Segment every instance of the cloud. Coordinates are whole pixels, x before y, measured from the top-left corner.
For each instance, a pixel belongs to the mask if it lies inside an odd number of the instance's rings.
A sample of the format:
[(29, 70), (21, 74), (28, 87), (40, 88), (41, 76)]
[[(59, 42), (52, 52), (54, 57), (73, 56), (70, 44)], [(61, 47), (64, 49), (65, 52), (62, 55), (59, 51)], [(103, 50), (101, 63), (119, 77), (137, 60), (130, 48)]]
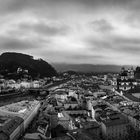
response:
[[(134, 57), (137, 56), (138, 58), (140, 50), (140, 49), (139, 45), (140, 47), (140, 39), (137, 37), (134, 38), (134, 37), (129, 38), (131, 37), (116, 37), (115, 39), (114, 37), (113, 44), (115, 44), (116, 48), (115, 46), (114, 52), (115, 50), (121, 53), (123, 52), (124, 54), (128, 54), (128, 57), (132, 57), (134, 56)], [(134, 55), (135, 54), (135, 56)]]
[[(114, 63), (116, 64), (129, 63), (129, 59), (135, 60), (135, 59), (139, 60), (139, 50), (140, 40), (139, 42), (140, 34), (140, 28), (139, 24), (140, 19), (139, 12), (140, 0), (3, 0), (5, 1), (0, 0), (1, 1), (0, 10), (0, 26), (1, 30), (0, 35), (0, 50), (12, 50), (33, 53), (30, 55), (34, 55), (48, 59), (54, 62), (61, 62), (65, 61), (69, 63), (95, 63), (94, 59), (98, 63)], [(122, 61), (123, 58), (126, 61)]]
[(33, 42), (28, 40), (24, 40), (12, 37), (7, 37), (9, 36), (5, 37), (0, 36), (0, 49), (9, 50), (14, 50), (12, 51), (16, 50), (14, 51), (19, 50), (29, 50), (33, 48), (36, 49), (38, 47), (37, 44), (36, 44)]
[(129, 58), (130, 55), (134, 55), (134, 53), (137, 55), (139, 55), (140, 48), (139, 45), (140, 47), (140, 42), (139, 38), (136, 38), (132, 37), (134, 38), (120, 36), (114, 35), (111, 36), (113, 37), (107, 37), (99, 39), (95, 38), (91, 38), (93, 37), (87, 39), (87, 41), (86, 41), (89, 47), (88, 48), (92, 51), (94, 52), (95, 51), (103, 52), (104, 54), (113, 53), (114, 55), (118, 55), (118, 56), (122, 54), (122, 56), (123, 54), (125, 58), (126, 54)]
[[(11, 0), (0, 0), (1, 2), (0, 9), (0, 13), (15, 13), (19, 11), (34, 11), (34, 10), (38, 12), (41, 11), (48, 12), (52, 9), (51, 13), (52, 12), (53, 12), (57, 13), (58, 12), (65, 14), (64, 13), (73, 12), (67, 10), (73, 10), (73, 7), (79, 8), (86, 9), (88, 10), (89, 8), (94, 10), (95, 9), (101, 9), (104, 7), (128, 7), (131, 5), (132, 1), (133, 0)], [(56, 12), (54, 11), (58, 11)], [(64, 11), (65, 9), (65, 12)], [(61, 12), (62, 11), (64, 12)]]
[(133, 28), (134, 28), (138, 29), (136, 28), (140, 29), (140, 17), (139, 13), (140, 11), (136, 11), (138, 10), (134, 11), (130, 13), (127, 15), (126, 16), (124, 20), (126, 24)]
[(110, 24), (107, 20), (103, 19), (99, 19), (101, 20), (96, 20), (92, 22), (91, 22), (90, 26), (91, 25), (93, 29), (94, 30), (98, 32), (109, 32), (113, 30), (114, 30), (114, 28), (111, 24), (111, 22)]
[(134, 44), (134, 46), (139, 45), (140, 45), (140, 41), (139, 37), (126, 37), (118, 36), (114, 36), (112, 37), (113, 43), (117, 44), (116, 43), (118, 44), (127, 45), (127, 44), (132, 45), (132, 49)]
[(23, 23), (19, 25), (19, 30), (26, 31), (30, 32), (31, 31), (38, 34), (42, 34), (46, 36), (50, 36), (61, 35), (66, 35), (68, 33), (69, 29), (69, 27), (65, 25), (53, 25), (53, 22), (52, 24), (48, 24), (40, 22), (38, 23)]

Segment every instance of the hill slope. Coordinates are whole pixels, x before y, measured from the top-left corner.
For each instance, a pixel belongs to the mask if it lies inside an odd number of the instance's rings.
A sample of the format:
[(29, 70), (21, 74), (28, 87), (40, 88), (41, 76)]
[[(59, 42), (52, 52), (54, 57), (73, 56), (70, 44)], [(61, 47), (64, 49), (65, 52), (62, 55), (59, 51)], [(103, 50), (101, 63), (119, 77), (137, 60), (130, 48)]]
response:
[(21, 67), (23, 69), (24, 69), (28, 70), (29, 74), (33, 77), (37, 77), (35, 76), (40, 75), (40, 77), (49, 77), (53, 76), (57, 74), (54, 68), (49, 64), (45, 61), (41, 59), (35, 60), (33, 57), (33, 56), (28, 55), (19, 53), (11, 52), (6, 52), (8, 53), (4, 53), (0, 55), (0, 74), (4, 75), (5, 76), (10, 73), (16, 73), (18, 68)]

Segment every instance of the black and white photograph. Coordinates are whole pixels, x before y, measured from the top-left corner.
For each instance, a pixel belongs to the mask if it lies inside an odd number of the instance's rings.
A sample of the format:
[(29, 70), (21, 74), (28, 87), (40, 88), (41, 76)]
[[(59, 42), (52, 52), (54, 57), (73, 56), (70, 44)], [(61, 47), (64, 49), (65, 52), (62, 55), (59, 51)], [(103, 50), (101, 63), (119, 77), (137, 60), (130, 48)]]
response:
[(140, 0), (0, 0), (0, 140), (140, 140)]

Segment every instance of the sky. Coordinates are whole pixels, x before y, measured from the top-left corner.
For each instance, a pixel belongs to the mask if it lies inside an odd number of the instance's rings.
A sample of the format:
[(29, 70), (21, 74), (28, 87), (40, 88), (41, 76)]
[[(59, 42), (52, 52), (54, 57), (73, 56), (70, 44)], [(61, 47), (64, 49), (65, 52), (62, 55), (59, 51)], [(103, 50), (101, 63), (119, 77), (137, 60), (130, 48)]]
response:
[(25, 53), (33, 56), (36, 58), (41, 58), (51, 63), (64, 63), (77, 64), (81, 63), (88, 64), (104, 64), (127, 65), (140, 65), (140, 0), (0, 0), (0, 52), (16, 52)]

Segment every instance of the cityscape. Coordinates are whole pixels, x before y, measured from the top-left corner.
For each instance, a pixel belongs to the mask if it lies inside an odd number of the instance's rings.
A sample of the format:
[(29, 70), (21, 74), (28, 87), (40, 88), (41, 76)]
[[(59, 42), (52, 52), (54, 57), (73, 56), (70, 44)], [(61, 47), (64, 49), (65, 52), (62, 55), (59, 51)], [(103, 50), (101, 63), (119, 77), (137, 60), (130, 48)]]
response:
[[(42, 73), (35, 75), (30, 75), (34, 72), (20, 67), (17, 67), (16, 71), (12, 72), (13, 69), (7, 69), (11, 63), (3, 63), (1, 58), (0, 92), (0, 129), (1, 127), (0, 136), (0, 140), (64, 140), (110, 140), (114, 139), (119, 140), (138, 140), (140, 135), (140, 67), (133, 68), (133, 67), (128, 68), (122, 67), (118, 73), (85, 73), (72, 71), (68, 71), (56, 73), (52, 76), (48, 77), (42, 77)], [(5, 57), (13, 62), (12, 57), (16, 57), (17, 53), (5, 53), (1, 55)], [(18, 58), (15, 62), (25, 55), (23, 54), (18, 54)]]
[(0, 0), (0, 57), (0, 140), (139, 140), (140, 138), (140, 44), (140, 0), (45, 0)]

